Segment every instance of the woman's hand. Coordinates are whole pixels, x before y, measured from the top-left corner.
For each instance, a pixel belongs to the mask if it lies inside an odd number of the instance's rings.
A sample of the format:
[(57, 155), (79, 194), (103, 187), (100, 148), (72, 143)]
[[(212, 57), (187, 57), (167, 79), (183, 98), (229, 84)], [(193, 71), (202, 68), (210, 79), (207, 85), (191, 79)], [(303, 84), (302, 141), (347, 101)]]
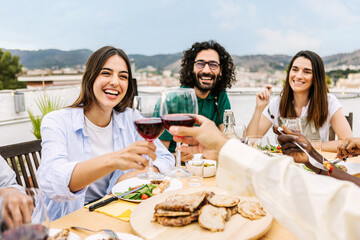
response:
[(359, 137), (355, 137), (353, 138), (348, 138), (344, 140), (342, 144), (338, 146), (337, 156), (335, 157), (340, 158), (351, 157), (355, 156), (360, 155), (360, 139)]
[(146, 155), (150, 157), (154, 162), (156, 158), (155, 152), (156, 148), (155, 143), (147, 141), (143, 140), (144, 141), (138, 141), (119, 151), (112, 153), (114, 163), (117, 169), (125, 170), (130, 169), (135, 169), (142, 170), (149, 165), (148, 160), (142, 155)]
[(174, 141), (185, 143), (190, 146), (182, 146), (181, 149), (182, 151), (192, 153), (203, 153), (206, 158), (217, 160), (219, 151), (226, 142), (228, 140), (222, 132), (220, 132), (214, 122), (201, 115), (196, 115), (196, 123), (201, 125), (198, 127), (185, 127), (171, 126), (170, 131), (174, 137)]
[(269, 104), (270, 100), (271, 93), (272, 87), (271, 85), (266, 85), (265, 89), (260, 92), (256, 94), (256, 107), (259, 108), (263, 109)]
[(19, 191), (18, 189), (10, 187), (0, 189), (0, 195), (3, 199), (4, 212), (3, 215), (5, 221), (8, 227), (11, 228), (30, 223), (31, 221), (31, 216), (34, 209), (34, 205), (31, 197)]

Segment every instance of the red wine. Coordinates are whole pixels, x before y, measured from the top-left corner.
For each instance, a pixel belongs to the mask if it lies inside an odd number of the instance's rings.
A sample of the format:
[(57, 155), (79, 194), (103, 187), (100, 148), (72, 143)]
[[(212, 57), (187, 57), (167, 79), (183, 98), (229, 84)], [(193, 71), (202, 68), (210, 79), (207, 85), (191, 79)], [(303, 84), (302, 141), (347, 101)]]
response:
[(49, 229), (44, 226), (40, 224), (31, 224), (29, 225), (25, 225), (5, 231), (3, 234), (4, 240), (30, 240), (28, 239), (35, 240), (46, 240), (48, 239)]
[(195, 117), (194, 115), (186, 114), (169, 114), (162, 117), (162, 120), (166, 129), (168, 129), (168, 131), (171, 126), (183, 126), (190, 127), (194, 126), (195, 122)]
[(164, 128), (163, 124), (160, 118), (146, 118), (137, 120), (134, 122), (135, 126), (135, 127), (138, 132), (145, 140), (152, 141), (155, 139), (163, 132)]

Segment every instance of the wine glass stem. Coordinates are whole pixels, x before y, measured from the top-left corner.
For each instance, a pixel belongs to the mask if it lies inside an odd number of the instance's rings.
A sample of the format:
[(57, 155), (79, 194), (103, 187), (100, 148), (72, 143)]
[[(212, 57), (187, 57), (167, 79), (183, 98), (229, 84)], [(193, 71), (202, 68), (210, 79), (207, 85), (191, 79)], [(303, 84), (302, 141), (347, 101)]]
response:
[[(149, 157), (149, 170), (147, 172), (151, 173), (154, 172), (153, 165), (153, 161), (151, 157)], [(150, 142), (152, 142), (151, 140)]]
[(180, 151), (181, 144), (182, 143), (178, 142), (175, 144), (177, 145), (176, 148), (177, 149), (176, 152), (176, 167), (181, 168), (181, 149)]
[(153, 166), (153, 162), (152, 158), (149, 157), (149, 168), (148, 172), (151, 173), (149, 172), (154, 172)]

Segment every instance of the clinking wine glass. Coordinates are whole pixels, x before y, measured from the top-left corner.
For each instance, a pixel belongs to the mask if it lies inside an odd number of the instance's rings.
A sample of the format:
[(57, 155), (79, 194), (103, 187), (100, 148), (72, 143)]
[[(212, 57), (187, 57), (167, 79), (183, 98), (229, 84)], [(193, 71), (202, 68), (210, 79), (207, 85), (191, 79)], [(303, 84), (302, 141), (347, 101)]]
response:
[[(136, 129), (141, 136), (147, 141), (152, 142), (162, 134), (164, 127), (162, 121), (159, 117), (154, 117), (154, 111), (156, 104), (157, 98), (153, 96), (135, 96), (133, 100), (132, 110), (133, 114), (134, 124)], [(153, 168), (153, 161), (149, 156), (149, 168), (147, 172), (137, 175), (138, 178), (147, 179), (161, 179), (165, 176), (159, 172), (155, 172)]]
[(35, 240), (44, 240), (48, 239), (49, 233), (49, 219), (46, 205), (44, 200), (44, 196), (40, 189), (34, 188), (26, 188), (25, 191), (27, 195), (31, 198), (33, 202), (33, 206), (30, 207), (30, 211), (32, 212), (31, 218), (31, 222), (26, 222), (19, 226), (9, 228), (5, 215), (9, 216), (9, 212), (6, 207), (1, 204), (0, 209), (1, 230), (0, 235), (0, 240), (26, 240), (30, 239)]
[[(179, 88), (177, 89), (170, 89), (163, 91), (161, 99), (160, 108), (160, 115), (166, 129), (168, 130), (172, 126), (183, 126), (192, 127), (195, 123), (195, 116), (198, 112), (197, 99), (194, 89), (190, 88)], [(181, 143), (177, 141), (176, 154), (176, 164), (175, 168), (168, 170), (164, 174), (171, 177), (183, 178), (188, 177), (192, 175), (189, 171), (181, 167)]]

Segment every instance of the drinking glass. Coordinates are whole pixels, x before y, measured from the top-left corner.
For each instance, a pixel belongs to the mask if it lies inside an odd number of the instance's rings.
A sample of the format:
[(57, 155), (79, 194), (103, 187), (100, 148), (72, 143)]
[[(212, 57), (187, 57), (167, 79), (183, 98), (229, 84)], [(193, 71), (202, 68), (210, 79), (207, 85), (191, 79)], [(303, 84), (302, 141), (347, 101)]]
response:
[[(151, 96), (135, 96), (133, 100), (132, 108), (134, 124), (137, 131), (146, 141), (152, 142), (161, 135), (164, 129), (163, 123), (159, 117), (153, 117), (154, 113), (155, 106), (157, 102), (158, 98)], [(138, 178), (147, 179), (161, 179), (165, 176), (159, 172), (155, 172), (153, 168), (153, 161), (149, 156), (149, 168), (146, 173), (142, 173), (137, 175)]]
[(43, 240), (48, 239), (49, 231), (49, 219), (45, 202), (43, 197), (43, 193), (39, 189), (35, 188), (27, 188), (25, 190), (26, 194), (32, 198), (33, 202), (34, 208), (32, 212), (31, 222), (9, 229), (4, 216), (10, 214), (5, 206), (0, 207), (0, 212), (1, 228), (0, 239), (5, 240), (26, 240), (30, 239), (35, 240)]
[(271, 148), (268, 136), (255, 135), (253, 136), (248, 136), (246, 137), (246, 141), (248, 145), (261, 151), (267, 154), (270, 154), (271, 152)]
[(294, 117), (295, 118), (283, 118), (283, 124), (292, 131), (298, 133), (302, 133), (301, 120), (302, 119), (298, 118)]
[(235, 127), (234, 128), (235, 133), (239, 139), (240, 139), (242, 143), (246, 143), (246, 125), (242, 123), (236, 123)]
[[(160, 115), (164, 125), (167, 130), (172, 126), (183, 126), (192, 127), (195, 122), (195, 116), (198, 112), (197, 101), (197, 97), (194, 89), (190, 88), (179, 88), (175, 89), (168, 89), (163, 91), (161, 99), (160, 108)], [(164, 173), (166, 176), (181, 178), (188, 177), (192, 174), (188, 170), (181, 168), (181, 159), (180, 142), (177, 142), (176, 159), (176, 164), (175, 168), (171, 169)]]
[(187, 169), (192, 173), (192, 176), (189, 176), (187, 180), (187, 184), (190, 186), (196, 187), (201, 186), (203, 182), (204, 166), (204, 161), (202, 160), (190, 160), (192, 161), (187, 161), (186, 164)]
[(322, 153), (322, 142), (321, 138), (310, 138), (309, 141), (310, 143), (317, 152)]

